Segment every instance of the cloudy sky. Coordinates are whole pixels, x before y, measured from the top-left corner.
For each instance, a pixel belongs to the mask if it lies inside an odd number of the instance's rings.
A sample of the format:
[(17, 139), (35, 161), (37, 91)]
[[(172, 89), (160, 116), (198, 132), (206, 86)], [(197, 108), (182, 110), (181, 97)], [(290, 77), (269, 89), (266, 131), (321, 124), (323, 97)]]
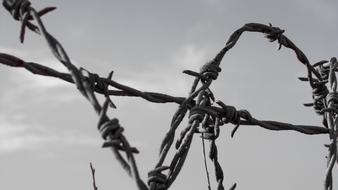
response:
[[(285, 34), (299, 46), (308, 57), (311, 63), (337, 56), (338, 12), (338, 2), (333, 0), (259, 0), (253, 1), (235, 0), (127, 1), (52, 1), (32, 0), (33, 6), (38, 9), (48, 6), (58, 6), (57, 10), (43, 18), (48, 29), (63, 45), (76, 65), (105, 76), (114, 69), (114, 80), (141, 90), (161, 92), (176, 96), (187, 96), (193, 78), (182, 74), (183, 69), (196, 70), (220, 51), (228, 37), (234, 30), (249, 22), (271, 23), (286, 30)], [(121, 168), (109, 150), (100, 148), (102, 141), (96, 129), (97, 117), (94, 111), (73, 85), (51, 78), (36, 76), (24, 70), (0, 65), (0, 188), (10, 190), (29, 189), (44, 190), (74, 189), (92, 190), (89, 162), (93, 163), (96, 170), (97, 184), (100, 190), (117, 189), (136, 189), (134, 184)], [(303, 107), (302, 103), (311, 101), (311, 90), (307, 83), (298, 82), (297, 77), (306, 75), (306, 71), (290, 50), (284, 49), (277, 51), (278, 45), (267, 41), (260, 33), (245, 33), (235, 48), (223, 59), (221, 76), (212, 85), (216, 98), (239, 109), (248, 109), (257, 119), (276, 120), (299, 124), (321, 125), (321, 119), (312, 109)], [(233, 139), (230, 138), (231, 124), (221, 127), (221, 134), (217, 143), (219, 148), (219, 160), (224, 170), (225, 178), (224, 185), (229, 188), (234, 182), (238, 182), (238, 189), (321, 189), (323, 185), (327, 151), (323, 144), (329, 142), (326, 135), (308, 136), (294, 132), (274, 132), (255, 127), (241, 127)], [(145, 179), (149, 170), (153, 168), (157, 160), (160, 142), (169, 127), (171, 118), (178, 105), (173, 104), (154, 104), (138, 98), (112, 98), (118, 108), (110, 113), (112, 117), (118, 117), (127, 137), (141, 152), (136, 158), (140, 168), (141, 176)], [(2, 7), (0, 13), (0, 52), (13, 54), (25, 60), (40, 63), (61, 71), (67, 71), (55, 59), (48, 49), (44, 40), (38, 35), (28, 32), (25, 43), (19, 44), (20, 23), (14, 21)], [(188, 189), (205, 190), (207, 185), (200, 138), (195, 138), (183, 170), (171, 189)], [(208, 166), (213, 177), (213, 168)]]

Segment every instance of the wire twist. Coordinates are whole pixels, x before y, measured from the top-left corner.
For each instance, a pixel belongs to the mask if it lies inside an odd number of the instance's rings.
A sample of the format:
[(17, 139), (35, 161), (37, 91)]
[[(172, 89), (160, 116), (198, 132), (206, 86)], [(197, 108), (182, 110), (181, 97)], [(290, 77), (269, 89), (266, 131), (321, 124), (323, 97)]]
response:
[(12, 15), (15, 20), (23, 20), (23, 16), (28, 12), (28, 8), (30, 7), (31, 3), (27, 0), (16, 0), (12, 1), (3, 1), (3, 5)]
[(149, 172), (148, 173), (148, 184), (149, 186), (153, 183), (153, 188), (157, 190), (162, 190), (167, 189), (167, 179), (168, 179), (167, 175), (163, 174), (162, 172), (169, 169), (171, 167), (166, 166), (162, 166), (154, 169)]
[[(21, 24), (20, 39), (21, 43), (25, 42), (24, 41), (25, 29), (27, 27), (31, 30), (37, 33), (40, 33), (39, 27), (29, 22), (34, 19), (30, 12), (31, 6), (31, 2), (28, 0), (4, 0), (3, 2), (3, 6), (9, 11), (15, 20), (19, 20), (23, 23)], [(47, 7), (36, 13), (40, 17), (56, 9), (56, 7)]]
[(326, 61), (322, 61), (315, 64), (315, 65), (322, 78), (322, 80), (313, 82), (312, 89), (313, 87), (313, 106), (315, 110), (316, 113), (322, 115), (322, 111), (325, 107), (325, 98), (328, 94), (329, 92), (327, 87), (326, 86), (329, 76), (329, 71), (330, 71), (329, 67), (322, 65), (327, 62)]
[(337, 80), (335, 72), (338, 65), (337, 59), (334, 57), (330, 59), (329, 75), (328, 73), (329, 92), (327, 96), (326, 97), (326, 108), (325, 108), (321, 111), (325, 114), (329, 130), (330, 129), (331, 129), (329, 135), (331, 143), (328, 146), (329, 154), (328, 152), (327, 161), (327, 169), (326, 173), (324, 186), (325, 190), (332, 190), (333, 188), (333, 175), (332, 173), (334, 165), (338, 162), (337, 156), (338, 152), (337, 148), (338, 128), (338, 99), (337, 84)]
[(215, 140), (211, 140), (210, 148), (209, 157), (212, 161), (214, 165), (216, 179), (217, 181), (217, 190), (224, 190), (223, 182), (224, 178), (223, 170), (219, 162), (218, 161), (218, 151)]

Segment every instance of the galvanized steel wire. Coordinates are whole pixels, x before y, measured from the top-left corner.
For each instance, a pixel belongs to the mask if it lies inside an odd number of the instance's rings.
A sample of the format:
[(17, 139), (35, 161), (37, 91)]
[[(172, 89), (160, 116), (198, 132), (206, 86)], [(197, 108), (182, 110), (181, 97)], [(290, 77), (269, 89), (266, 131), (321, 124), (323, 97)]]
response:
[[(310, 135), (323, 134), (328, 134), (331, 143), (327, 145), (329, 152), (327, 158), (327, 168), (324, 186), (324, 190), (332, 190), (332, 173), (334, 166), (337, 162), (337, 140), (338, 132), (337, 128), (338, 98), (336, 73), (338, 65), (336, 58), (332, 58), (328, 61), (322, 61), (311, 65), (304, 53), (289, 39), (283, 34), (284, 30), (277, 27), (255, 23), (246, 24), (231, 35), (223, 48), (213, 59), (202, 66), (199, 72), (187, 70), (183, 73), (196, 77), (187, 97), (177, 97), (155, 92), (144, 92), (117, 82), (112, 79), (113, 72), (109, 73), (108, 77), (102, 77), (95, 73), (90, 72), (82, 68), (77, 68), (71, 61), (62, 45), (47, 31), (40, 17), (54, 10), (56, 7), (48, 7), (37, 12), (28, 0), (3, 0), (3, 6), (10, 12), (14, 19), (21, 22), (20, 41), (24, 42), (26, 27), (30, 30), (43, 36), (55, 57), (67, 68), (69, 73), (62, 73), (41, 64), (25, 61), (15, 56), (0, 52), (0, 63), (8, 66), (23, 68), (35, 74), (57, 78), (76, 85), (81, 94), (90, 102), (99, 117), (98, 128), (104, 141), (103, 147), (110, 148), (121, 165), (134, 180), (139, 190), (154, 190), (169, 189), (172, 184), (178, 176), (187, 157), (194, 135), (200, 133), (202, 138), (210, 141), (210, 148), (209, 157), (214, 166), (218, 190), (226, 189), (223, 185), (224, 176), (222, 167), (218, 160), (218, 152), (216, 141), (219, 135), (221, 126), (230, 123), (236, 126), (231, 135), (233, 136), (240, 126), (254, 125), (271, 130), (291, 130)], [(256, 32), (263, 33), (272, 42), (276, 40), (279, 44), (279, 49), (285, 47), (294, 51), (297, 58), (307, 69), (307, 76), (298, 78), (302, 81), (308, 81), (310, 86), (313, 90), (313, 103), (304, 104), (308, 106), (313, 106), (315, 110), (323, 119), (323, 126), (295, 125), (283, 122), (263, 120), (257, 120), (248, 110), (238, 110), (234, 107), (226, 104), (221, 101), (216, 101), (214, 95), (209, 87), (218, 76), (221, 71), (220, 64), (225, 54), (236, 45), (237, 41), (244, 32)], [(179, 105), (172, 119), (170, 127), (163, 139), (160, 147), (159, 158), (153, 169), (148, 174), (147, 183), (142, 180), (139, 174), (137, 165), (134, 157), (139, 151), (128, 142), (127, 138), (123, 135), (124, 129), (120, 124), (118, 119), (109, 117), (107, 111), (109, 107), (116, 108), (110, 96), (132, 96), (139, 97), (154, 103), (175, 103)], [(188, 112), (188, 126), (182, 130), (175, 144), (176, 152), (169, 161), (170, 165), (164, 165), (175, 139), (176, 131)], [(105, 101), (101, 104), (97, 98), (97, 94), (105, 95)], [(229, 189), (234, 190), (238, 184), (234, 183)], [(108, 88), (113, 86), (114, 90)]]

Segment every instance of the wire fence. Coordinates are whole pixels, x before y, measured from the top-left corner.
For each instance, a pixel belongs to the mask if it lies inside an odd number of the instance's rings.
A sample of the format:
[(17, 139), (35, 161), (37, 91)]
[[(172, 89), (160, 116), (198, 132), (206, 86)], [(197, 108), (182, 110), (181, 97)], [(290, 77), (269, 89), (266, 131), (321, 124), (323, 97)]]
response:
[[(177, 97), (155, 92), (144, 92), (117, 82), (112, 79), (113, 71), (109, 73), (107, 77), (102, 77), (97, 74), (75, 66), (60, 43), (46, 29), (40, 17), (54, 10), (56, 7), (48, 7), (36, 12), (28, 0), (3, 0), (3, 6), (12, 16), (16, 20), (21, 22), (20, 41), (24, 42), (26, 28), (40, 35), (44, 38), (55, 57), (67, 68), (69, 73), (62, 73), (41, 64), (25, 61), (15, 56), (0, 52), (0, 63), (8, 66), (24, 68), (34, 74), (57, 78), (74, 84), (80, 92), (91, 104), (99, 117), (98, 129), (104, 141), (102, 146), (111, 150), (123, 168), (134, 180), (139, 190), (156, 190), (169, 189), (179, 175), (190, 148), (192, 140), (195, 134), (201, 134), (203, 150), (205, 151), (205, 140), (210, 143), (209, 157), (214, 166), (215, 176), (217, 183), (217, 190), (225, 189), (223, 182), (224, 177), (222, 168), (218, 160), (218, 152), (216, 142), (219, 135), (221, 126), (229, 123), (235, 125), (231, 134), (232, 138), (240, 126), (255, 125), (270, 130), (292, 130), (308, 135), (327, 134), (331, 143), (325, 146), (328, 148), (327, 169), (324, 179), (324, 190), (333, 190), (333, 169), (335, 164), (337, 165), (338, 109), (338, 98), (336, 73), (338, 65), (337, 59), (334, 57), (329, 60), (311, 64), (303, 52), (288, 38), (283, 34), (284, 30), (274, 26), (255, 23), (248, 23), (231, 34), (224, 47), (214, 58), (202, 66), (199, 72), (188, 70), (182, 72), (195, 78), (187, 97)], [(307, 68), (307, 77), (298, 77), (302, 81), (308, 82), (313, 91), (313, 102), (303, 105), (312, 106), (318, 115), (323, 118), (322, 126), (296, 125), (283, 122), (256, 119), (248, 110), (238, 110), (232, 106), (215, 99), (214, 95), (209, 87), (218, 76), (221, 71), (220, 64), (225, 54), (236, 45), (237, 41), (244, 32), (256, 32), (263, 33), (270, 42), (278, 41), (279, 49), (283, 47), (288, 48), (295, 52), (297, 59)], [(160, 146), (159, 158), (153, 169), (149, 171), (147, 181), (141, 180), (134, 155), (140, 152), (126, 140), (128, 139), (123, 135), (124, 129), (120, 124), (118, 119), (108, 116), (107, 111), (109, 107), (116, 108), (110, 96), (130, 96), (139, 97), (154, 103), (178, 103), (178, 108), (173, 117), (169, 129), (165, 135)], [(170, 161), (167, 154), (172, 148), (178, 128), (186, 115), (188, 115), (188, 126), (182, 130), (175, 143), (175, 153)], [(91, 166), (93, 178), (93, 188), (97, 189), (94, 176), (96, 170)], [(100, 94), (105, 96), (105, 101), (101, 104), (96, 97)], [(236, 189), (236, 183), (226, 189), (232, 190)], [(166, 160), (169, 160), (169, 165), (163, 165)], [(209, 174), (207, 170), (208, 181), (210, 190)]]

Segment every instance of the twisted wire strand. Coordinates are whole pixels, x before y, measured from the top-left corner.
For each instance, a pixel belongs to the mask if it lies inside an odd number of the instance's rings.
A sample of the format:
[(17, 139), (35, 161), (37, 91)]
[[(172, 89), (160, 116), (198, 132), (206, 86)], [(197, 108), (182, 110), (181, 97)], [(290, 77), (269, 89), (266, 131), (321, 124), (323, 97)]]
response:
[(209, 158), (212, 162), (214, 166), (214, 171), (217, 183), (217, 190), (224, 190), (223, 182), (224, 180), (224, 175), (223, 170), (218, 160), (218, 149), (216, 143), (216, 139), (218, 138), (219, 134), (219, 126), (224, 124), (226, 123), (220, 122), (220, 118), (215, 118), (213, 119), (214, 123), (213, 124), (209, 124), (207, 123), (203, 126), (205, 130), (206, 131), (202, 132), (202, 139), (206, 139), (210, 141)]
[[(169, 131), (165, 134), (165, 136), (162, 141), (160, 148), (159, 159), (155, 167), (152, 171), (158, 171), (158, 169), (164, 167), (168, 169), (171, 167), (163, 166), (163, 164), (171, 147), (175, 137), (175, 132), (185, 116), (188, 110), (188, 108), (195, 104), (193, 100), (198, 94), (201, 91), (205, 88), (207, 84), (205, 84), (197, 90), (196, 91), (198, 80), (200, 80), (196, 78), (192, 87), (189, 94), (189, 97), (182, 102), (179, 106), (177, 110), (174, 114), (172, 120)], [(167, 184), (168, 178), (168, 176), (166, 176), (166, 181), (165, 183), (159, 184), (155, 182), (157, 181), (152, 181), (148, 178), (151, 190), (156, 190), (157, 186), (161, 186), (162, 188), (162, 184), (166, 187), (164, 188), (170, 188)], [(160, 170), (157, 175), (161, 175), (162, 170)]]
[[(312, 95), (313, 103), (307, 103), (303, 105), (308, 106), (313, 106), (314, 109), (317, 114), (322, 115), (323, 115), (322, 109), (323, 110), (326, 106), (325, 97), (327, 96), (329, 92), (327, 87), (326, 86), (329, 76), (329, 70), (330, 70), (329, 66), (323, 64), (325, 64), (329, 62), (325, 60), (324, 60), (313, 64), (313, 66), (318, 72), (322, 78), (321, 80), (313, 79), (312, 80), (312, 89), (313, 87)], [(311, 79), (303, 77), (298, 78), (302, 81), (308, 81)], [(327, 123), (325, 117), (324, 119), (325, 115), (323, 118), (323, 123), (327, 128)]]
[[(205, 91), (210, 85), (212, 81), (212, 79), (206, 81), (205, 80), (203, 85), (197, 89), (198, 84), (201, 78), (199, 77), (202, 76), (207, 71), (205, 70), (201, 70), (198, 77), (197, 75), (190, 90), (188, 98), (185, 99), (179, 106), (177, 110), (174, 114), (172, 120), (169, 130), (165, 135), (165, 136), (162, 141), (160, 148), (159, 159), (156, 165), (154, 171), (158, 168), (162, 167), (165, 160), (173, 142), (175, 137), (175, 132), (185, 116), (189, 108), (195, 106), (194, 98), (198, 96), (200, 92)], [(150, 190), (154, 190), (157, 185), (156, 183), (150, 183)], [(174, 175), (174, 180), (177, 176), (180, 170), (180, 165), (177, 173), (176, 171)], [(170, 188), (169, 187), (173, 181), (171, 181), (169, 185), (167, 182), (167, 188)], [(184, 157), (183, 153), (182, 152), (180, 156)], [(212, 62), (209, 62), (205, 64), (212, 64)], [(182, 158), (183, 164), (185, 159), (183, 159)], [(208, 77), (207, 75), (205, 79)]]
[(218, 151), (217, 146), (214, 138), (213, 140), (211, 140), (210, 148), (209, 157), (212, 161), (214, 165), (216, 179), (217, 181), (217, 190), (224, 190), (223, 182), (224, 178), (223, 170), (219, 162), (218, 161)]
[[(139, 97), (144, 99), (150, 102), (159, 103), (175, 103), (180, 104), (186, 99), (182, 97), (177, 97), (165, 94), (153, 92), (144, 92), (117, 82), (111, 79), (104, 78), (99, 76), (95, 73), (88, 72), (89, 76), (85, 76), (86, 78), (91, 77), (95, 77), (95, 84), (93, 88), (95, 91), (97, 93), (105, 95), (105, 94), (115, 96), (126, 96)], [(55, 70), (51, 68), (37, 63), (31, 62), (27, 62), (15, 56), (4, 53), (0, 53), (0, 63), (12, 67), (24, 68), (29, 71), (35, 74), (43, 76), (59, 78), (60, 79), (70, 83), (75, 83), (71, 75), (67, 73), (63, 73)], [(107, 85), (115, 88), (119, 90), (107, 90), (107, 92), (103, 92), (96, 84), (100, 84), (104, 86)]]
[(211, 106), (210, 110), (211, 109), (215, 112), (217, 112), (218, 117), (221, 118), (224, 123), (231, 123), (235, 125), (256, 125), (266, 129), (279, 131), (280, 130), (291, 130), (310, 135), (326, 134), (330, 134), (330, 129), (328, 129), (324, 127), (309, 125), (296, 125), (288, 123), (275, 121), (263, 120), (259, 120), (255, 118), (246, 110), (236, 110), (236, 108), (232, 106), (228, 105), (226, 105), (222, 102), (221, 101), (217, 101), (217, 103), (221, 106)]
[[(248, 23), (234, 32), (229, 38), (225, 46), (222, 51), (224, 55), (228, 50), (234, 47), (243, 32), (259, 32), (264, 34), (268, 38), (270, 42), (278, 41), (280, 50), (283, 46), (290, 49), (294, 51), (298, 59), (302, 64), (306, 66), (307, 70), (307, 77), (310, 85), (313, 89), (316, 98), (314, 101), (314, 107), (318, 114), (319, 113), (319, 109), (323, 108), (322, 101), (318, 100), (321, 94), (325, 94), (327, 90), (325, 85), (316, 84), (315, 85), (313, 81), (317, 80), (322, 81), (322, 76), (310, 63), (308, 59), (304, 53), (289, 39), (283, 35), (284, 31), (277, 27), (272, 27), (271, 23), (269, 26), (263, 24), (255, 23)], [(313, 78), (313, 74), (315, 75)]]
[[(209, 88), (211, 81), (217, 79), (218, 74), (221, 70), (218, 66), (221, 59), (219, 53), (214, 60), (209, 62), (202, 67), (199, 74), (192, 72), (185, 72), (188, 74), (192, 73), (191, 75), (195, 76), (197, 79), (199, 78), (206, 88), (203, 91), (199, 92), (199, 96), (197, 101), (197, 105), (190, 110), (189, 123), (188, 127), (182, 131), (180, 140), (179, 138), (176, 145), (178, 149), (171, 163), (171, 168), (169, 172), (168, 187), (174, 181), (178, 174), (181, 169), (185, 159), (188, 153), (190, 145), (193, 135), (196, 131), (198, 126), (201, 125), (205, 130), (202, 135), (202, 139), (205, 136), (210, 139), (213, 139), (211, 144), (210, 157), (213, 161), (215, 167), (215, 171), (216, 177), (218, 183), (217, 188), (219, 190), (224, 190), (223, 181), (223, 171), (218, 161), (217, 154), (217, 147), (214, 140), (218, 137), (219, 131), (219, 122), (218, 118), (214, 118), (215, 122), (215, 126), (210, 130), (208, 121), (210, 116), (215, 116), (216, 113), (210, 110), (204, 108), (211, 105), (211, 100), (215, 100)], [(234, 185), (231, 189), (235, 189)], [(209, 86), (205, 86), (206, 83)], [(208, 171), (207, 174), (208, 177)]]
[(337, 157), (338, 152), (337, 148), (338, 128), (338, 114), (338, 103), (337, 80), (335, 72), (335, 71), (338, 65), (337, 59), (334, 56), (330, 61), (330, 66), (328, 78), (329, 88), (329, 92), (327, 96), (326, 97), (326, 103), (327, 107), (322, 110), (323, 113), (325, 113), (328, 127), (330, 130), (329, 136), (331, 142), (328, 147), (329, 152), (327, 158), (327, 168), (325, 177), (324, 188), (326, 190), (332, 190), (333, 188), (333, 175), (332, 173), (334, 165), (338, 162)]
[[(203, 146), (203, 152), (205, 153), (204, 143), (204, 139), (210, 141), (209, 159), (211, 160), (214, 166), (214, 171), (217, 183), (217, 190), (224, 190), (223, 181), (224, 181), (224, 177), (223, 170), (219, 162), (218, 161), (218, 152), (216, 142), (216, 140), (219, 136), (219, 126), (225, 124), (225, 122), (222, 122), (220, 118), (214, 113), (208, 111), (208, 110), (205, 109), (203, 110), (206, 115), (202, 123), (202, 129), (200, 132), (203, 134), (201, 135)], [(210, 190), (210, 183), (207, 165), (206, 160), (204, 161), (209, 187)], [(205, 156), (204, 154), (204, 158), (205, 160)]]
[[(26, 26), (32, 31), (43, 36), (54, 55), (68, 70), (70, 74), (60, 72), (36, 63), (26, 62), (11, 55), (0, 53), (0, 63), (10, 66), (24, 68), (35, 74), (54, 77), (73, 83), (91, 104), (99, 116), (98, 128), (104, 140), (103, 147), (111, 148), (120, 164), (134, 179), (138, 188), (144, 190), (149, 189), (139, 175), (136, 163), (133, 154), (139, 152), (135, 147), (131, 147), (123, 134), (123, 129), (116, 118), (110, 119), (106, 113), (109, 106), (116, 107), (108, 95), (123, 96), (137, 96), (151, 102), (160, 103), (171, 102), (178, 103), (179, 107), (174, 115), (169, 129), (164, 138), (160, 147), (160, 157), (154, 169), (148, 173), (148, 184), (150, 189), (168, 189), (180, 172), (188, 154), (193, 136), (198, 130), (200, 124), (205, 130), (201, 132), (211, 141), (210, 157), (214, 163), (216, 178), (218, 182), (218, 189), (223, 189), (223, 172), (217, 157), (217, 147), (215, 142), (219, 133), (219, 126), (229, 123), (237, 125), (232, 133), (232, 137), (240, 125), (257, 125), (270, 130), (294, 130), (306, 134), (330, 134), (331, 143), (329, 147), (328, 166), (325, 182), (325, 189), (332, 190), (332, 169), (337, 160), (337, 126), (338, 96), (336, 92), (337, 82), (335, 75), (337, 60), (333, 57), (330, 62), (330, 69), (324, 65), (325, 60), (311, 66), (305, 55), (293, 42), (283, 35), (284, 31), (279, 28), (256, 23), (246, 24), (231, 35), (227, 41), (224, 48), (213, 59), (202, 66), (199, 73), (192, 71), (184, 71), (184, 73), (196, 77), (187, 98), (175, 97), (153, 92), (143, 92), (118, 83), (111, 79), (113, 72), (109, 74), (107, 78), (103, 78), (82, 68), (78, 69), (70, 60), (62, 46), (52, 35), (48, 33), (42, 22), (40, 17), (54, 10), (56, 7), (48, 7), (38, 12), (33, 8), (28, 0), (3, 0), (3, 5), (12, 15), (15, 20), (21, 21), (20, 41), (23, 43)], [(217, 102), (220, 107), (210, 105), (215, 99), (209, 87), (214, 79), (216, 80), (221, 69), (219, 65), (227, 51), (234, 47), (242, 34), (242, 32), (262, 32), (272, 42), (276, 40), (279, 44), (279, 48), (284, 47), (292, 49), (296, 53), (297, 59), (307, 67), (307, 77), (300, 80), (308, 81), (313, 90), (313, 105), (316, 112), (323, 114), (326, 128), (314, 126), (296, 125), (274, 121), (257, 120), (246, 110), (238, 110), (234, 107)], [(174, 140), (176, 130), (189, 110), (189, 125), (181, 132), (181, 136), (176, 144), (177, 151), (169, 166), (162, 166)], [(106, 99), (102, 107), (96, 97), (95, 92), (105, 95)], [(109, 85), (120, 90), (108, 90)], [(125, 152), (126, 158), (121, 155), (120, 151)], [(167, 176), (161, 172), (169, 170)], [(236, 189), (236, 182), (230, 189)], [(214, 126), (208, 124), (214, 120)], [(33, 24), (32, 20), (37, 21), (37, 25)], [(328, 91), (326, 83), (330, 85)], [(201, 86), (197, 88), (200, 82)]]
[[(158, 162), (154, 168), (161, 167), (174, 140), (175, 132), (177, 128), (181, 122), (187, 111), (189, 107), (200, 104), (201, 102), (201, 105), (207, 103), (209, 96), (205, 98), (205, 93), (211, 84), (213, 80), (217, 78), (218, 74), (221, 70), (218, 66), (221, 59), (218, 54), (214, 59), (208, 62), (201, 68), (200, 73), (196, 76), (192, 86), (188, 97), (179, 107), (174, 116), (172, 120), (171, 126), (164, 139), (162, 142), (160, 149), (160, 157)], [(189, 151), (193, 135), (195, 132), (201, 121), (200, 121), (202, 116), (197, 117), (190, 115), (189, 124), (188, 128), (183, 132), (181, 136), (183, 140), (182, 144), (176, 144), (179, 148), (171, 162), (166, 185), (168, 189), (176, 178), (181, 170), (184, 163), (187, 155)], [(197, 104), (191, 103), (196, 96), (198, 96)], [(196, 91), (196, 89), (200, 80), (203, 84)], [(155, 183), (151, 183), (150, 189), (154, 189), (156, 185)]]
[[(12, 13), (14, 19), (22, 21), (22, 30), (27, 25), (29, 16), (31, 16), (37, 23), (39, 31), (46, 41), (54, 55), (68, 70), (71, 74), (71, 76), (78, 89), (92, 105), (96, 112), (101, 115), (100, 118), (100, 130), (104, 139), (108, 139), (110, 143), (119, 140), (121, 144), (118, 149), (112, 144), (109, 145), (122, 165), (135, 180), (137, 186), (140, 190), (144, 190), (148, 189), (144, 182), (140, 179), (138, 171), (132, 150), (126, 138), (122, 135), (122, 131), (120, 127), (116, 124), (115, 119), (111, 120), (106, 116), (106, 112), (107, 106), (110, 101), (107, 99), (102, 108), (97, 99), (95, 95), (88, 79), (84, 78), (82, 72), (85, 70), (79, 69), (74, 65), (71, 62), (66, 52), (61, 45), (52, 35), (48, 33), (41, 20), (39, 15), (35, 9), (30, 6), (30, 2), (26, 0), (22, 0), (18, 1), (13, 1), (15, 3), (10, 4), (12, 1), (3, 1), (3, 3), (8, 10)], [(120, 146), (124, 148), (122, 149), (126, 152), (127, 160), (129, 161), (125, 161), (119, 153)], [(23, 39), (21, 35), (21, 40), (23, 43)]]
[[(171, 185), (178, 175), (181, 170), (186, 158), (189, 151), (193, 136), (197, 128), (202, 122), (205, 117), (207, 117), (208, 116), (203, 113), (197, 113), (197, 112), (189, 116), (189, 126), (188, 124), (189, 129), (185, 135), (183, 140), (173, 158), (170, 165), (170, 168), (168, 176), (168, 181), (167, 183), (168, 187)], [(207, 97), (204, 96), (204, 91), (200, 91), (196, 106), (200, 106), (204, 107), (207, 102)]]

